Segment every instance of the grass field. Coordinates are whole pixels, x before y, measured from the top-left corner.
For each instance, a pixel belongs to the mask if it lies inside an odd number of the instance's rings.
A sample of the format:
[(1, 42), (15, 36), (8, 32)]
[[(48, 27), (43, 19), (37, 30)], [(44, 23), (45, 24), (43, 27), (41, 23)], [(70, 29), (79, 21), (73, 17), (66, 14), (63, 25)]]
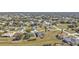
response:
[[(12, 38), (6, 37), (0, 37), (0, 46), (42, 46), (46, 44), (50, 44), (53, 45), (57, 43), (61, 43), (59, 44), (64, 43), (62, 41), (57, 39), (56, 36), (56, 35), (60, 33), (59, 29), (58, 31), (57, 28), (53, 27), (52, 27), (51, 31), (48, 31), (44, 33), (46, 34), (45, 35), (43, 39), (37, 38), (35, 39), (37, 40), (27, 41), (23, 40), (17, 41), (12, 41)], [(62, 25), (61, 24), (56, 26), (61, 29), (64, 28), (62, 27), (67, 28), (67, 25), (66, 24)], [(44, 31), (45, 31), (44, 28), (43, 26), (43, 28), (39, 28), (36, 30), (41, 31), (45, 32)], [(67, 45), (67, 44), (66, 43), (66, 45)]]
[(11, 41), (11, 38), (0, 38), (0, 46), (41, 46), (45, 44), (49, 44), (54, 45), (56, 43), (62, 43), (62, 41), (57, 39), (55, 36), (58, 32), (59, 34), (59, 31), (52, 31), (54, 32), (50, 31), (45, 33), (45, 37), (43, 39), (37, 38), (36, 40), (32, 41), (27, 41), (21, 40), (17, 42), (15, 42)]

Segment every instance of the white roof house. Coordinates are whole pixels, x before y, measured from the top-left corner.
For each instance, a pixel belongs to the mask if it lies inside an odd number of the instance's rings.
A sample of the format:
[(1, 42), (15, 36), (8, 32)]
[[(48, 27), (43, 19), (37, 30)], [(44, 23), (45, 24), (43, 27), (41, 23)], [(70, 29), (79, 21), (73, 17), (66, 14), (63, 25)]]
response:
[(15, 34), (13, 33), (5, 33), (0, 36), (2, 36), (11, 37)]

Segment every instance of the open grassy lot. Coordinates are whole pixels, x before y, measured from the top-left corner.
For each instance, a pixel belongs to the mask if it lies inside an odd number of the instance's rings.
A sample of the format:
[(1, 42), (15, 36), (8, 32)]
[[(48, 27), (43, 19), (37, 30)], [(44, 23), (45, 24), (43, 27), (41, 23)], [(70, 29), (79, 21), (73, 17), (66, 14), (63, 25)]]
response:
[[(0, 46), (42, 46), (46, 44), (51, 44), (52, 46), (57, 43), (62, 44), (63, 42), (62, 41), (57, 39), (56, 36), (58, 34), (62, 31), (58, 30), (56, 29), (58, 28), (52, 27), (51, 31), (49, 31), (45, 32), (45, 35), (43, 39), (37, 38), (35, 39), (37, 40), (30, 41), (26, 41), (22, 40), (18, 41), (12, 41), (12, 38), (6, 37), (0, 37)], [(64, 25), (60, 24), (55, 27), (58, 27), (60, 29), (67, 29), (67, 24), (62, 24)], [(39, 31), (43, 31), (44, 32), (45, 31), (44, 28), (45, 27), (39, 28), (39, 26), (37, 30)], [(67, 45), (68, 47), (68, 44), (66, 44), (63, 46)]]
[[(54, 36), (60, 32), (58, 31), (50, 31), (45, 33), (45, 37), (43, 39), (37, 38), (36, 40), (32, 41), (25, 41), (21, 40), (17, 42), (15, 42), (11, 41), (11, 38), (5, 38), (4, 41), (1, 37), (0, 41), (2, 42), (0, 42), (0, 46), (41, 46), (45, 44), (49, 44), (54, 45), (56, 43), (62, 43), (62, 41), (57, 39), (57, 38)], [(1, 40), (1, 39), (2, 39), (3, 40)], [(5, 40), (6, 39), (8, 40)]]

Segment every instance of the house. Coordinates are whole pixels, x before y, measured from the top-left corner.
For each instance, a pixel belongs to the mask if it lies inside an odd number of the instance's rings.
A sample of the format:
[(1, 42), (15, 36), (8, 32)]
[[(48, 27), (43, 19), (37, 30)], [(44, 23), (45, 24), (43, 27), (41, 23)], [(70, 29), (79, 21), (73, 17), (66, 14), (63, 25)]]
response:
[(5, 33), (0, 36), (4, 37), (14, 37), (12, 36), (16, 33)]
[(69, 44), (70, 45), (78, 45), (79, 43), (79, 37), (75, 36), (71, 36), (66, 34), (67, 33), (60, 33), (62, 34), (58, 34), (56, 37), (61, 40), (65, 43)]
[(13, 40), (11, 41), (16, 41), (21, 40), (22, 36), (21, 35), (23, 34), (19, 33), (16, 33), (12, 36)]
[(41, 40), (44, 36), (44, 33), (42, 32), (40, 32), (36, 30), (30, 32), (32, 33), (37, 37), (41, 38)]

